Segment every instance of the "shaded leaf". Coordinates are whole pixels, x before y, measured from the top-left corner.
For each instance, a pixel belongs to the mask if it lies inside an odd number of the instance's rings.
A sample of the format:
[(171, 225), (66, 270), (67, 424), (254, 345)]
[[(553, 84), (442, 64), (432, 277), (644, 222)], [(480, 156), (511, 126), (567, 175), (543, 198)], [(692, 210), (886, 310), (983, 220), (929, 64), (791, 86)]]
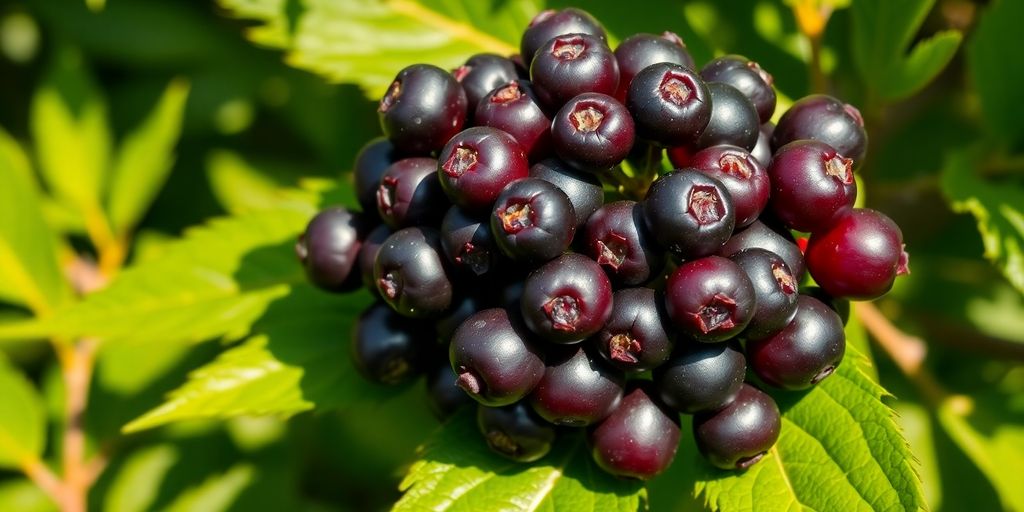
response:
[(458, 67), (473, 53), (489, 52), (507, 55), (517, 53), (521, 34), (534, 14), (540, 10), (542, 4), (537, 0), (340, 0), (317, 0), (302, 2), (301, 6), (282, 0), (219, 0), (221, 5), (235, 16), (258, 21), (259, 25), (249, 30), (248, 36), (256, 43), (286, 50), (288, 62), (294, 66), (316, 72), (336, 81), (358, 83), (371, 98), (380, 98), (399, 70), (415, 62), (426, 62), (446, 69)]
[(0, 425), (0, 467), (9, 469), (18, 468), (34, 461), (38, 461), (42, 454), (45, 441), (45, 413), (42, 402), (37, 391), (19, 370), (3, 359), (0, 363)]
[(6, 510), (22, 512), (54, 512), (58, 510), (57, 506), (42, 490), (27, 479), (10, 479), (0, 483), (0, 510)]
[(580, 432), (568, 432), (546, 457), (535, 463), (527, 465), (511, 462), (491, 452), (481, 437), (475, 423), (473, 408), (469, 408), (451, 419), (431, 437), (424, 447), (420, 459), (412, 466), (400, 487), (406, 493), (394, 507), (394, 511), (425, 510), (445, 511), (466, 510), (517, 510), (521, 511), (550, 510), (637, 511), (644, 499), (642, 483), (616, 479), (594, 465)]
[(110, 512), (142, 512), (151, 510), (158, 496), (161, 485), (167, 473), (179, 460), (178, 450), (170, 445), (156, 445), (141, 449), (129, 455), (118, 471), (105, 496), (104, 503), (104, 510)]
[(981, 16), (967, 48), (968, 69), (981, 104), (983, 115), (982, 119), (992, 136), (1019, 146), (1024, 142), (1024, 125), (1020, 121), (1024, 113), (1024, 106), (1020, 101), (1020, 92), (1024, 87), (1024, 57), (1019, 52), (1006, 50), (1018, 47), (1020, 39), (1019, 19), (1024, 18), (1024, 3), (1012, 0), (1002, 0), (991, 3)]
[(247, 464), (238, 464), (223, 474), (212, 476), (201, 484), (184, 492), (172, 503), (166, 508), (164, 512), (189, 512), (199, 510), (206, 512), (217, 512), (226, 510), (231, 506), (241, 493), (253, 480), (256, 474), (255, 468)]

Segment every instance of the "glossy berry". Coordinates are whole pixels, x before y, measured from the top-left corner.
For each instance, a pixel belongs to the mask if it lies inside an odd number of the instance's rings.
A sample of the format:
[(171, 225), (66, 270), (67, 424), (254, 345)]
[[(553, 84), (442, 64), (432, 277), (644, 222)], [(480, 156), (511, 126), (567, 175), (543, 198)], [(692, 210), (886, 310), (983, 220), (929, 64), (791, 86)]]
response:
[(471, 212), (487, 212), (500, 192), (508, 183), (528, 176), (529, 164), (525, 153), (512, 136), (498, 129), (487, 127), (473, 127), (458, 133), (445, 146), (439, 155), (437, 172), (441, 185), (451, 202)]
[(771, 138), (773, 134), (775, 125), (768, 121), (760, 126), (757, 142), (754, 148), (751, 152), (751, 155), (758, 160), (761, 165), (766, 167), (770, 162), (772, 157)]
[(857, 193), (852, 160), (841, 155), (825, 143), (809, 140), (803, 140), (788, 144), (777, 151), (767, 169), (772, 183), (770, 207), (773, 214), (789, 228), (806, 232), (816, 232), (830, 227), (836, 218), (853, 207)]
[(690, 165), (694, 168), (721, 181), (729, 192), (733, 200), (736, 218), (736, 228), (742, 228), (755, 221), (768, 203), (771, 186), (768, 174), (763, 165), (746, 150), (737, 146), (719, 145), (704, 149), (693, 155)]
[(671, 354), (674, 345), (673, 338), (674, 334), (662, 299), (654, 290), (647, 288), (627, 288), (614, 292), (612, 313), (601, 330), (593, 339), (598, 352), (615, 367), (628, 372), (643, 372), (654, 368), (665, 362)]
[(706, 127), (695, 144), (697, 148), (704, 148), (716, 145), (727, 144), (741, 147), (749, 151), (754, 149), (759, 134), (760, 122), (756, 109), (749, 99), (741, 92), (730, 84), (715, 82), (708, 82), (707, 86), (711, 100), (711, 117)]
[(567, 34), (588, 34), (604, 41), (606, 37), (603, 27), (593, 16), (583, 10), (571, 8), (560, 10), (545, 10), (535, 16), (523, 34), (520, 47), (521, 55), (527, 67), (531, 64), (536, 52), (550, 40), (555, 37)]
[(564, 252), (569, 246), (575, 233), (575, 212), (567, 196), (554, 185), (538, 178), (526, 178), (509, 184), (501, 193), (495, 203), (490, 220), (491, 231), (501, 251), (514, 260), (524, 262), (541, 262), (549, 260)]
[(659, 177), (651, 186), (643, 203), (645, 223), (659, 244), (681, 258), (691, 259), (715, 253), (730, 237), (735, 225), (735, 209), (731, 195), (722, 182), (695, 169), (682, 169)]
[(845, 352), (845, 335), (842, 322), (836, 313), (815, 298), (800, 295), (798, 299), (797, 313), (791, 323), (782, 330), (764, 339), (748, 341), (746, 347), (749, 364), (756, 374), (767, 384), (784, 389), (797, 390), (809, 388), (832, 374), (841, 361)]
[(427, 317), (436, 316), (446, 311), (452, 303), (453, 285), (446, 272), (438, 233), (435, 229), (424, 227), (410, 227), (395, 232), (382, 243), (375, 262), (374, 275), (379, 294), (392, 308), (404, 316), (415, 317)]
[(850, 312), (850, 301), (846, 299), (838, 298), (831, 296), (823, 289), (817, 286), (805, 286), (800, 288), (799, 293), (817, 299), (834, 311), (840, 316), (844, 326), (848, 323)]
[(556, 110), (574, 97), (584, 93), (614, 94), (619, 80), (618, 64), (613, 53), (604, 40), (591, 35), (578, 33), (558, 36), (546, 42), (535, 55), (530, 68), (530, 77), (541, 103), (549, 110)]
[(620, 74), (619, 85), (614, 96), (620, 101), (625, 102), (629, 87), (634, 77), (641, 71), (649, 66), (660, 63), (671, 63), (694, 69), (694, 62), (681, 38), (675, 33), (667, 31), (660, 35), (641, 33), (635, 34), (622, 41), (616, 48), (614, 53), (619, 66)]
[(606, 204), (596, 211), (587, 222), (581, 242), (584, 247), (585, 253), (598, 263), (616, 285), (635, 286), (649, 281), (661, 273), (665, 263), (664, 252), (656, 244), (644, 221), (642, 206), (634, 201), (623, 200)]
[(739, 55), (727, 55), (710, 60), (701, 70), (700, 75), (705, 81), (724, 83), (734, 87), (750, 100), (755, 107), (759, 118), (759, 124), (769, 122), (775, 110), (777, 98), (772, 86), (774, 81), (772, 76), (761, 68), (757, 63)]
[(479, 277), (494, 274), (503, 258), (491, 233), (490, 224), (486, 216), (479, 217), (468, 214), (457, 206), (453, 206), (445, 215), (441, 224), (441, 244), (444, 255), (453, 268), (463, 275)]
[(469, 396), (456, 385), (457, 376), (446, 361), (433, 365), (427, 372), (425, 381), (428, 405), (437, 419), (444, 421), (456, 413), (459, 409), (476, 404)]
[(774, 228), (760, 221), (755, 221), (750, 225), (734, 234), (717, 253), (719, 256), (729, 257), (741, 251), (752, 248), (760, 248), (774, 253), (782, 258), (792, 272), (798, 282), (802, 280), (805, 270), (804, 258), (791, 233), (787, 230)]
[(748, 339), (760, 339), (779, 332), (788, 325), (797, 312), (798, 282), (781, 257), (767, 250), (752, 247), (734, 254), (730, 258), (733, 262), (740, 266), (750, 279), (754, 287), (756, 298), (756, 309), (752, 319), (742, 336)]
[(623, 105), (610, 96), (597, 93), (585, 93), (574, 97), (565, 104), (554, 117), (551, 125), (553, 146), (557, 155), (564, 161), (577, 169), (594, 172), (604, 171), (622, 162), (630, 152), (634, 142), (634, 125), (629, 113)]
[(353, 213), (343, 207), (332, 207), (319, 212), (309, 223), (295, 246), (296, 255), (305, 269), (307, 277), (311, 283), (325, 290), (339, 292), (352, 290), (359, 287), (359, 276), (353, 272), (366, 230), (366, 223), (358, 213)]
[(833, 97), (821, 94), (804, 97), (795, 102), (779, 120), (772, 136), (772, 148), (775, 152), (787, 144), (797, 140), (810, 139), (820, 141), (832, 147), (840, 154), (852, 159), (855, 168), (863, 161), (867, 147), (867, 135), (861, 114), (856, 108)]
[(356, 157), (353, 167), (353, 183), (358, 202), (364, 214), (374, 218), (378, 218), (376, 196), (378, 187), (385, 171), (392, 164), (401, 158), (397, 151), (389, 140), (383, 137), (379, 137), (372, 140), (362, 147)]
[(693, 419), (693, 430), (697, 446), (700, 451), (711, 464), (722, 469), (746, 469), (758, 462), (777, 441), (781, 430), (781, 419), (778, 407), (770, 396), (745, 383), (731, 404), (721, 410), (696, 414)]
[(448, 345), (456, 329), (469, 317), (484, 308), (484, 301), (472, 293), (463, 292), (456, 297), (452, 302), (452, 306), (443, 314), (439, 317), (435, 319), (434, 325), (438, 344), (442, 346)]
[(556, 438), (556, 429), (535, 414), (527, 404), (521, 402), (501, 407), (490, 407), (478, 404), (477, 413), (477, 425), (485, 441), (491, 450), (506, 458), (519, 462), (530, 462), (540, 459), (549, 452)]
[(437, 161), (431, 158), (415, 157), (399, 160), (387, 168), (377, 188), (377, 209), (383, 221), (393, 229), (417, 225), (427, 225), (436, 224), (447, 209), (449, 202), (440, 184), (437, 173)]
[(388, 226), (382, 224), (373, 229), (365, 238), (357, 258), (357, 262), (359, 268), (363, 286), (368, 289), (371, 293), (379, 297), (374, 276), (374, 268), (377, 255), (382, 244), (393, 232)]
[(612, 288), (609, 280), (597, 263), (583, 255), (570, 253), (561, 256), (540, 267), (527, 278), (521, 300), (522, 316), (527, 326), (545, 340), (556, 343), (573, 343), (578, 342), (598, 332), (610, 316), (612, 308)]
[(711, 119), (712, 107), (710, 92), (703, 80), (690, 68), (671, 63), (658, 63), (645, 68), (635, 76), (629, 88), (626, 101), (627, 108), (635, 119), (637, 137), (667, 146), (682, 146), (694, 144), (704, 131)]
[(683, 333), (703, 342), (715, 342), (727, 340), (742, 332), (752, 318), (756, 308), (756, 297), (753, 285), (742, 268), (728, 259), (717, 256), (709, 256), (681, 264), (669, 278), (665, 290), (666, 309), (675, 326)]
[(599, 467), (615, 476), (647, 480), (661, 473), (671, 465), (678, 447), (680, 434), (678, 415), (657, 401), (656, 396), (651, 390), (638, 386), (627, 391), (620, 404), (606, 419), (591, 429), (589, 435), (592, 456)]
[(691, 414), (703, 411), (714, 411), (725, 407), (735, 398), (743, 384), (746, 373), (746, 364), (744, 356), (737, 343), (708, 344), (690, 342), (682, 344), (669, 361), (654, 370), (654, 381), (662, 399), (666, 405), (682, 413)]
[(365, 310), (358, 318), (353, 326), (352, 339), (352, 356), (356, 369), (366, 379), (379, 384), (395, 385), (410, 381), (422, 371), (433, 343), (433, 334), (428, 325), (399, 315), (383, 303), (376, 303)]
[(477, 105), (483, 97), (496, 88), (517, 78), (517, 72), (515, 64), (509, 59), (499, 55), (486, 53), (480, 53), (472, 56), (461, 66), (452, 71), (452, 74), (461, 85), (467, 96), (468, 116), (471, 120)]
[(474, 123), (479, 126), (488, 126), (504, 131), (516, 139), (522, 149), (532, 161), (545, 157), (551, 150), (550, 118), (543, 110), (531, 83), (525, 80), (513, 80), (491, 91), (478, 104), (474, 116)]
[(625, 378), (620, 371), (610, 367), (598, 356), (592, 354), (582, 346), (575, 346), (562, 351), (556, 356), (549, 355), (547, 368), (544, 376), (529, 398), (530, 404), (539, 415), (553, 424), (578, 427), (593, 424), (607, 417), (619, 404), (623, 395)]
[(834, 297), (856, 300), (871, 300), (881, 296), (890, 290), (897, 276), (909, 273), (909, 257), (905, 250), (902, 234), (898, 226), (889, 218), (880, 212), (869, 209), (853, 209), (838, 218), (830, 229), (811, 236), (806, 252), (807, 266), (818, 285)]
[(379, 103), (378, 112), (382, 131), (399, 151), (412, 154), (426, 154), (439, 149), (454, 135), (462, 129), (467, 115), (467, 100), (464, 90), (451, 74), (438, 67), (426, 64), (414, 64), (400, 71)]
[(544, 373), (545, 367), (542, 354), (533, 340), (534, 335), (515, 317), (502, 308), (480, 310), (465, 320), (454, 333), (449, 348), (449, 357), (452, 368), (458, 376), (457, 385), (480, 403), (490, 406), (508, 405), (525, 397), (536, 387)]
[(576, 170), (564, 162), (556, 158), (548, 158), (534, 164), (530, 169), (530, 176), (548, 181), (564, 192), (569, 199), (576, 215), (576, 226), (578, 231), (590, 217), (604, 203), (604, 191), (600, 181), (594, 174)]

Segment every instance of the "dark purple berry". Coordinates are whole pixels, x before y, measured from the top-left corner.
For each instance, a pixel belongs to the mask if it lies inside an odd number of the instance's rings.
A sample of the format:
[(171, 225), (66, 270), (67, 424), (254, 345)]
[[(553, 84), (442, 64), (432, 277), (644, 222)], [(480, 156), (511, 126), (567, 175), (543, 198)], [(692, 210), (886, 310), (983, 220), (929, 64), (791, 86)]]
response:
[(531, 406), (541, 417), (554, 424), (574, 427), (590, 425), (604, 419), (618, 406), (623, 395), (624, 377), (620, 371), (610, 367), (599, 357), (592, 355), (582, 346), (576, 346), (563, 351), (559, 356), (549, 355), (547, 368), (544, 376), (529, 398)]
[(379, 103), (378, 112), (383, 133), (400, 151), (413, 154), (426, 154), (440, 149), (454, 135), (462, 129), (467, 115), (467, 100), (464, 90), (451, 74), (438, 67), (427, 64), (414, 64), (400, 71)]
[(661, 473), (671, 465), (678, 447), (680, 434), (678, 415), (657, 401), (653, 392), (638, 386), (628, 391), (617, 408), (603, 421), (590, 430), (589, 438), (593, 459), (602, 469), (616, 476), (647, 480)]
[(817, 286), (804, 286), (800, 288), (799, 293), (817, 299), (834, 311), (840, 316), (844, 326), (847, 324), (850, 314), (850, 301), (846, 299), (838, 298), (831, 296), (823, 289)]
[(433, 333), (429, 325), (398, 315), (385, 304), (375, 303), (364, 311), (354, 323), (352, 337), (352, 356), (356, 368), (363, 377), (373, 382), (388, 385), (397, 385), (411, 380), (423, 370), (429, 351), (433, 345)]
[(772, 137), (772, 150), (776, 151), (790, 142), (806, 139), (818, 140), (831, 146), (839, 153), (853, 160), (854, 168), (863, 162), (867, 147), (867, 136), (861, 114), (856, 108), (833, 97), (821, 94), (804, 97), (796, 101), (780, 118)]
[(468, 115), (471, 120), (480, 100), (494, 89), (517, 78), (517, 72), (515, 64), (507, 58), (494, 54), (483, 53), (474, 55), (467, 60), (465, 64), (452, 71), (452, 75), (462, 86), (467, 97)]
[(475, 125), (492, 127), (504, 131), (516, 139), (531, 161), (535, 161), (546, 156), (551, 151), (550, 117), (543, 111), (531, 83), (525, 80), (514, 80), (491, 91), (478, 104), (474, 117)]
[(620, 80), (615, 96), (620, 101), (625, 102), (629, 87), (634, 77), (641, 71), (649, 66), (660, 63), (669, 63), (676, 64), (693, 69), (694, 62), (681, 38), (675, 33), (667, 31), (660, 35), (641, 33), (635, 34), (622, 41), (616, 48), (614, 52), (620, 71)]
[(753, 285), (742, 268), (728, 259), (717, 256), (709, 256), (681, 264), (669, 278), (665, 290), (666, 309), (669, 316), (680, 331), (702, 342), (715, 342), (727, 340), (739, 334), (751, 320), (756, 309), (756, 297)]
[(852, 166), (852, 160), (841, 155), (825, 143), (809, 140), (803, 140), (788, 144), (777, 151), (767, 169), (772, 185), (770, 207), (774, 216), (791, 229), (807, 232), (816, 232), (830, 227), (836, 218), (853, 207), (857, 192)]
[(360, 214), (354, 213), (343, 207), (333, 207), (320, 212), (311, 220), (295, 246), (295, 252), (306, 271), (307, 278), (315, 285), (325, 290), (337, 292), (350, 291), (358, 288), (360, 276), (352, 272), (357, 260), (366, 230), (365, 222)]
[(543, 262), (562, 254), (569, 246), (575, 232), (576, 219), (573, 207), (565, 193), (550, 183), (538, 178), (526, 178), (509, 184), (497, 198), (490, 220), (491, 231), (501, 251), (514, 260), (528, 262)]
[(628, 286), (636, 286), (649, 281), (661, 273), (665, 263), (664, 253), (655, 243), (644, 222), (642, 206), (634, 201), (624, 200), (606, 204), (596, 211), (588, 220), (582, 240), (586, 254), (598, 263), (616, 284)]
[(798, 299), (797, 311), (793, 321), (782, 330), (764, 339), (748, 341), (746, 347), (748, 361), (755, 373), (767, 384), (784, 389), (797, 390), (809, 388), (831, 375), (840, 363), (845, 353), (845, 336), (842, 321), (836, 313), (815, 298), (800, 295)]
[(554, 150), (562, 160), (578, 169), (593, 172), (599, 172), (607, 170), (618, 164), (627, 157), (634, 143), (634, 125), (629, 113), (623, 105), (610, 96), (598, 93), (585, 93), (574, 97), (565, 104), (553, 118), (551, 129)]
[(614, 292), (612, 313), (602, 329), (593, 339), (599, 353), (603, 356), (614, 366), (628, 372), (643, 372), (654, 368), (665, 362), (671, 354), (674, 344), (672, 340), (673, 334), (663, 301), (654, 290), (647, 288), (628, 288)]
[(402, 315), (412, 317), (425, 317), (436, 316), (446, 311), (451, 306), (453, 286), (445, 270), (439, 236), (435, 229), (424, 227), (413, 227), (400, 230), (388, 237), (382, 244), (375, 262), (374, 275), (378, 291), (385, 302)]
[(798, 282), (782, 258), (771, 252), (763, 249), (751, 248), (732, 255), (730, 259), (744, 270), (754, 286), (757, 306), (752, 319), (742, 336), (748, 339), (760, 339), (778, 332), (787, 326), (796, 314), (798, 291)]
[(491, 450), (509, 459), (519, 462), (530, 462), (540, 459), (549, 452), (556, 438), (556, 429), (536, 415), (527, 404), (521, 402), (501, 407), (490, 407), (480, 404), (477, 410), (477, 425), (484, 439)]
[(708, 82), (718, 82), (730, 85), (738, 90), (751, 101), (755, 107), (760, 120), (759, 124), (769, 122), (776, 108), (776, 94), (772, 86), (774, 81), (772, 76), (761, 68), (757, 63), (739, 55), (726, 55), (712, 60), (703, 67), (700, 72), (702, 78)]
[(726, 144), (741, 147), (749, 151), (754, 149), (759, 134), (760, 122), (756, 109), (751, 101), (738, 90), (729, 84), (714, 82), (708, 82), (707, 86), (711, 100), (711, 118), (696, 143), (696, 148), (706, 148), (712, 146)]
[(452, 301), (452, 306), (440, 317), (435, 320), (435, 329), (438, 343), (444, 346), (448, 345), (455, 331), (466, 319), (482, 309), (484, 309), (482, 300), (475, 295), (468, 293), (463, 293)]
[(378, 137), (365, 144), (357, 155), (353, 167), (353, 179), (356, 196), (364, 214), (374, 218), (378, 217), (376, 197), (377, 190), (384, 173), (389, 166), (401, 158), (390, 141), (383, 137)]
[(750, 385), (744, 384), (731, 404), (719, 411), (699, 413), (693, 417), (693, 430), (698, 449), (711, 464), (722, 469), (746, 469), (760, 460), (773, 447), (779, 436), (781, 428), (781, 419), (778, 407), (770, 396)]
[(379, 297), (374, 276), (374, 268), (377, 255), (382, 244), (393, 232), (390, 228), (382, 224), (373, 229), (366, 237), (358, 255), (358, 264), (363, 286), (368, 289), (371, 293)]
[(897, 276), (909, 274), (909, 259), (899, 227), (889, 218), (880, 212), (869, 209), (852, 209), (839, 217), (829, 229), (811, 236), (806, 252), (807, 266), (818, 285), (834, 297), (856, 300), (870, 300), (880, 297), (890, 290)]
[(729, 257), (743, 250), (754, 248), (764, 249), (781, 257), (792, 272), (798, 282), (802, 280), (805, 270), (805, 265), (803, 255), (791, 233), (787, 230), (774, 228), (760, 221), (755, 221), (750, 225), (734, 234), (718, 252), (720, 256)]
[(437, 171), (437, 161), (431, 158), (416, 157), (399, 160), (387, 168), (377, 188), (377, 209), (383, 221), (393, 229), (417, 225), (436, 225), (450, 204), (439, 181)]
[(751, 152), (752, 156), (757, 159), (760, 164), (765, 167), (770, 163), (772, 156), (772, 150), (770, 141), (775, 127), (773, 123), (767, 122), (760, 126), (757, 142), (754, 148)]
[(598, 332), (610, 316), (612, 308), (612, 288), (609, 280), (597, 263), (583, 255), (570, 253), (561, 256), (540, 267), (527, 278), (521, 301), (521, 311), (526, 325), (543, 339), (557, 343), (573, 343), (578, 342)]
[(736, 343), (707, 344), (690, 342), (684, 342), (669, 361), (654, 370), (654, 382), (665, 404), (682, 413), (691, 414), (703, 411), (719, 410), (729, 404), (735, 398), (743, 384), (746, 373), (746, 364), (744, 356)]
[(459, 133), (448, 142), (439, 155), (437, 171), (442, 188), (453, 203), (471, 212), (487, 212), (503, 188), (511, 182), (528, 176), (529, 166), (526, 155), (512, 136), (496, 128), (484, 127), (473, 127)]
[(660, 63), (645, 68), (635, 76), (629, 88), (626, 104), (635, 121), (637, 137), (667, 146), (686, 146), (695, 143), (707, 127), (712, 115), (711, 93), (703, 80), (690, 68), (671, 63)]
[(716, 253), (730, 237), (735, 226), (735, 209), (730, 193), (721, 181), (694, 169), (683, 169), (659, 177), (651, 186), (643, 203), (645, 222), (659, 244), (685, 260)]
[(606, 37), (603, 27), (593, 16), (583, 10), (572, 8), (558, 10), (545, 10), (535, 16), (522, 36), (520, 49), (522, 57), (527, 67), (529, 67), (537, 51), (554, 37), (569, 34), (588, 34), (604, 41)]
[(604, 203), (604, 191), (600, 181), (594, 174), (576, 170), (557, 158), (548, 158), (534, 164), (530, 169), (530, 176), (542, 179), (553, 184), (565, 193), (572, 204), (576, 217), (577, 229), (580, 229), (589, 218)]
[(480, 403), (490, 406), (498, 406), (511, 404), (527, 396), (541, 380), (545, 370), (543, 356), (533, 340), (533, 334), (516, 318), (503, 309), (495, 308), (480, 311), (466, 319), (454, 333), (449, 348), (449, 357), (452, 368), (458, 376), (457, 385)]
[(771, 184), (766, 168), (746, 150), (736, 146), (721, 145), (710, 147), (697, 152), (690, 161), (692, 167), (721, 181), (732, 197), (735, 209), (736, 228), (741, 228), (755, 221), (767, 205), (771, 188)]
[(493, 274), (502, 258), (501, 254), (492, 235), (489, 221), (486, 216), (480, 219), (468, 214), (457, 206), (453, 206), (444, 217), (441, 224), (441, 243), (444, 255), (453, 267), (466, 275), (479, 277)]
[(428, 405), (436, 418), (442, 421), (447, 419), (460, 409), (475, 403), (467, 394), (456, 385), (457, 376), (446, 361), (435, 365), (427, 372), (425, 382), (427, 390)]
[(576, 96), (586, 93), (614, 94), (619, 78), (618, 66), (614, 55), (604, 40), (585, 34), (567, 34), (552, 38), (536, 54), (530, 67), (530, 77), (541, 103), (549, 110), (556, 110)]

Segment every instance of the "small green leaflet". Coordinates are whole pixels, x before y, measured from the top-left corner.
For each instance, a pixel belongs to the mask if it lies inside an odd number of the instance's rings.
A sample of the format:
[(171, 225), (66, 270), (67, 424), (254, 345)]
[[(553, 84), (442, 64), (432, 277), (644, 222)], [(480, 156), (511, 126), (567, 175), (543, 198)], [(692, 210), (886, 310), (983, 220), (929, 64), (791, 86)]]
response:
[(988, 126), (991, 136), (1019, 147), (1024, 140), (1024, 124), (1019, 121), (1024, 112), (1020, 100), (1020, 92), (1024, 87), (1024, 58), (1017, 52), (1008, 52), (1007, 48), (1015, 48), (1020, 39), (1020, 21), (1024, 15), (1024, 3), (1017, 0), (999, 0), (989, 4), (979, 20), (967, 48), (968, 69), (972, 79), (971, 83), (978, 92), (983, 114), (982, 120)]
[(1018, 291), (1024, 293), (1024, 210), (1024, 191), (1015, 187), (988, 183), (975, 174), (976, 162), (984, 162), (979, 147), (974, 150), (962, 150), (950, 152), (941, 176), (942, 189), (954, 211), (971, 213), (977, 221), (985, 251), (985, 257), (995, 264)]
[(553, 511), (558, 510), (635, 512), (645, 500), (645, 492), (640, 482), (615, 479), (594, 465), (581, 432), (569, 432), (561, 437), (552, 452), (536, 463), (525, 465), (504, 459), (489, 450), (476, 427), (474, 408), (466, 408), (440, 428), (423, 447), (420, 459), (412, 467), (400, 486), (405, 493), (393, 510), (397, 512), (431, 510), (438, 512), (495, 510), (512, 511)]
[[(706, 504), (714, 510), (730, 511), (737, 510), (766, 511), (787, 510), (918, 510), (925, 506), (921, 484), (910, 450), (895, 421), (891, 410), (880, 399), (888, 394), (865, 373), (866, 358), (852, 345), (848, 344), (844, 363), (839, 366), (835, 374), (808, 392), (772, 392), (783, 412), (783, 428), (779, 441), (764, 459), (745, 472), (729, 472), (714, 469), (696, 458), (677, 460), (676, 464), (693, 464), (697, 469), (696, 490), (704, 495)], [(693, 453), (681, 446), (680, 451)]]
[(358, 83), (371, 99), (380, 98), (398, 71), (413, 62), (425, 62), (449, 69), (459, 66), (473, 53), (488, 52), (509, 55), (517, 52), (521, 32), (543, 4), (538, 0), (311, 0), (299, 3), (282, 0), (219, 0), (220, 5), (237, 17), (256, 20), (261, 23), (248, 32), (249, 38), (259, 44), (287, 50), (287, 61), (293, 66), (316, 72), (336, 81)]
[(37, 462), (41, 456), (45, 445), (46, 424), (45, 412), (42, 401), (37, 391), (19, 370), (6, 361), (6, 357), (0, 356), (0, 422), (0, 468), (9, 469), (19, 468), (29, 463)]

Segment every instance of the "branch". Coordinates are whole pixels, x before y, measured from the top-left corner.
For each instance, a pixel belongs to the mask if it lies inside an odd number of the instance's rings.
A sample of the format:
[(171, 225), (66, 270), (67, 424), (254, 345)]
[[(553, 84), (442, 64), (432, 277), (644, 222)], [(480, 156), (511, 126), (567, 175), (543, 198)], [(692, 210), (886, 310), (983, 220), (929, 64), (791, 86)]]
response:
[(60, 504), (63, 512), (85, 512), (89, 488), (96, 477), (95, 470), (91, 468), (86, 458), (86, 443), (84, 418), (98, 340), (84, 337), (72, 346), (65, 346), (58, 351), (64, 381), (67, 388), (66, 400), (67, 422), (63, 435), (64, 494)]
[(25, 463), (21, 468), (25, 475), (41, 490), (56, 503), (62, 503), (65, 494), (63, 484), (58, 476), (44, 463), (38, 459), (34, 459)]

